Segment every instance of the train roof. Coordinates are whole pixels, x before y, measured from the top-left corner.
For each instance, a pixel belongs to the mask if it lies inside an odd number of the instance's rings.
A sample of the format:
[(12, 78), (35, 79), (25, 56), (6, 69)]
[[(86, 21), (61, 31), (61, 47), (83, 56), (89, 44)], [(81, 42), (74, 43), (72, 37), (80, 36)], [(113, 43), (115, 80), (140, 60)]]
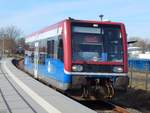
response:
[(48, 26), (38, 31), (34, 32), (31, 34), (25, 37), (28, 38), (33, 38), (31, 37), (36, 36), (45, 32), (47, 32), (53, 30), (53, 29), (58, 27), (62, 25), (64, 22), (68, 21), (72, 22), (76, 22), (79, 23), (77, 22), (82, 23), (92, 23), (99, 24), (114, 25), (123, 25), (123, 23), (119, 22), (105, 21), (91, 20), (80, 20), (69, 18), (70, 19), (66, 19), (59, 22), (55, 24), (51, 25)]

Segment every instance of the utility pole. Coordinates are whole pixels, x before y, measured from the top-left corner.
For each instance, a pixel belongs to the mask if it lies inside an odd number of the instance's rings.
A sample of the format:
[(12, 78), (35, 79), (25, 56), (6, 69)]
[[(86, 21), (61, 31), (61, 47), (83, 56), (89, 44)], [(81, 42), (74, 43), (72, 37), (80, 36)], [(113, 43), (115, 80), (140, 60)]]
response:
[(4, 36), (3, 38), (3, 56), (2, 56), (4, 59), (4, 48), (5, 50), (4, 45)]

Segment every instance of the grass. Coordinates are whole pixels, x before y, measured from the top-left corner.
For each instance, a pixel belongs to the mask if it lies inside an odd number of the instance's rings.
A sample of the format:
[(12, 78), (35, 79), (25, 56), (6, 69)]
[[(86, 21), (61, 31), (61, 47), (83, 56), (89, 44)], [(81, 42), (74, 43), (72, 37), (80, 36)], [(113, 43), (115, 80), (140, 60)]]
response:
[[(146, 90), (150, 90), (150, 73), (148, 73), (147, 79), (146, 77), (146, 73), (142, 72), (132, 71), (132, 78), (131, 75), (131, 69), (128, 74), (130, 78), (130, 82), (129, 86), (133, 88), (138, 89)], [(147, 81), (147, 89), (146, 88), (146, 79)]]

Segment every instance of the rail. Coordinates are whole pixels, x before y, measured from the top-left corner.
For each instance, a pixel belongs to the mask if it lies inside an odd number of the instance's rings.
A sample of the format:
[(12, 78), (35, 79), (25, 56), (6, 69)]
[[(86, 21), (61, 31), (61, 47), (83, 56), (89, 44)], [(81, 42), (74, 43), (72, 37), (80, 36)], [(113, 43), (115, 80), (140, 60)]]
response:
[(78, 102), (94, 110), (98, 113), (131, 113), (126, 109), (117, 105), (113, 104), (110, 102), (99, 100), (95, 101), (80, 101)]

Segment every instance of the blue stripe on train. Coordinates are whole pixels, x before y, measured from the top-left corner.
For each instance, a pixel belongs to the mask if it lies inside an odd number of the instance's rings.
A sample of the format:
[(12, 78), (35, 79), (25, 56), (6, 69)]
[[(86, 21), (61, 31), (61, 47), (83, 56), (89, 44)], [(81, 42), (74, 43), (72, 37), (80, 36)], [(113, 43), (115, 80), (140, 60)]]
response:
[[(70, 75), (66, 75), (64, 72), (64, 63), (57, 59), (47, 58), (46, 57), (45, 62), (44, 64), (39, 64), (38, 66), (38, 70), (39, 76), (40, 74), (51, 78), (64, 83), (70, 83), (71, 81), (71, 77)], [(31, 58), (30, 58), (27, 56), (26, 55), (24, 63), (26, 68), (30, 70), (33, 70), (34, 66), (34, 65), (35, 64), (31, 63)], [(50, 71), (48, 71), (48, 67), (51, 68)]]

